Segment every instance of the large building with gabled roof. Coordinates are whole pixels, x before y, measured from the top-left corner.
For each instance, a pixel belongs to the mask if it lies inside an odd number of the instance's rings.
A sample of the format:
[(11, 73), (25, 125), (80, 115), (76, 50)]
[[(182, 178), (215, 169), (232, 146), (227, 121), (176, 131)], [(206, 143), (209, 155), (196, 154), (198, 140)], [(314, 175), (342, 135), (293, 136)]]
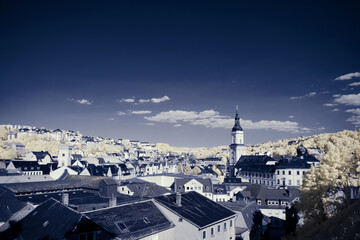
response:
[(235, 239), (235, 224), (236, 213), (223, 206), (194, 191), (184, 193), (179, 193), (163, 196), (155, 197), (154, 200), (156, 204), (160, 209), (175, 225), (174, 232), (174, 240), (193, 239), (209, 239), (214, 240)]

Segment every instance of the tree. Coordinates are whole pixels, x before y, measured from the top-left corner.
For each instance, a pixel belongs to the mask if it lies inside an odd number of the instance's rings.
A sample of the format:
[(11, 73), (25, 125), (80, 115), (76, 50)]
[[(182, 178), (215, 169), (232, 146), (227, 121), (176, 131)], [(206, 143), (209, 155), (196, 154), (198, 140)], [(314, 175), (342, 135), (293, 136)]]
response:
[(1, 141), (6, 141), (8, 138), (9, 131), (8, 129), (4, 127), (0, 127), (0, 141), (3, 140)]
[(183, 173), (183, 167), (181, 163), (179, 163), (178, 166), (178, 173)]
[(190, 165), (188, 164), (187, 163), (184, 170), (184, 174), (185, 174), (189, 175), (192, 171)]
[(297, 209), (293, 206), (289, 207), (291, 208), (286, 207), (286, 219), (284, 223), (285, 227), (285, 234), (287, 235), (289, 234), (296, 235), (296, 228), (299, 218)]
[(194, 175), (197, 175), (201, 173), (201, 171), (199, 167), (195, 166), (192, 171)]
[(250, 233), (250, 239), (253, 240), (259, 240), (261, 239), (262, 229), (263, 231), (262, 224), (263, 214), (259, 211), (255, 211), (253, 214), (253, 224)]

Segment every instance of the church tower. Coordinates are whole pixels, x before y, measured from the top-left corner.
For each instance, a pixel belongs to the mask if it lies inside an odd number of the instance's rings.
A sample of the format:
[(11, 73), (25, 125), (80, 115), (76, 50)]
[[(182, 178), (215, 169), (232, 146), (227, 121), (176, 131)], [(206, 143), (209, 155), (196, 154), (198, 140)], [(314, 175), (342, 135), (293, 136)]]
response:
[(240, 120), (238, 112), (238, 107), (236, 107), (235, 123), (233, 129), (232, 127), (231, 136), (231, 144), (229, 145), (230, 149), (229, 170), (228, 175), (229, 173), (229, 177), (235, 177), (234, 167), (237, 162), (241, 156), (245, 154), (246, 148), (244, 142), (244, 133), (242, 128), (240, 124)]
[(71, 150), (70, 146), (62, 143), (60, 144), (59, 145), (58, 163), (58, 167), (69, 166), (71, 165)]

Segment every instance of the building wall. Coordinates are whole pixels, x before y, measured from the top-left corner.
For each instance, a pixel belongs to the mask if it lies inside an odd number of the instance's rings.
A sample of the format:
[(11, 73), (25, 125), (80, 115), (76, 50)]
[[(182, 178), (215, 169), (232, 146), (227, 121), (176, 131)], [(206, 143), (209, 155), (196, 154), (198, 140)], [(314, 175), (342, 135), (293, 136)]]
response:
[(170, 176), (166, 176), (163, 175), (159, 176), (151, 176), (137, 177), (140, 179), (149, 182), (154, 183), (158, 185), (166, 188), (170, 188), (170, 187), (174, 182), (175, 177)]
[(285, 218), (285, 209), (274, 209), (264, 208), (260, 208), (261, 213), (269, 217), (275, 217), (285, 220), (286, 216)]
[(171, 228), (164, 231), (148, 236), (140, 239), (141, 240), (171, 240), (175, 239), (174, 228)]
[[(299, 169), (280, 169), (276, 170), (275, 174), (276, 182), (276, 187), (283, 186), (284, 181), (285, 179), (285, 186), (301, 186), (304, 175), (305, 172), (309, 170), (310, 169), (305, 169), (303, 168)], [(288, 173), (290, 172), (291, 174)]]
[(65, 145), (59, 145), (59, 152), (58, 157), (59, 167), (66, 166), (70, 166), (71, 164), (71, 152), (69, 146)]

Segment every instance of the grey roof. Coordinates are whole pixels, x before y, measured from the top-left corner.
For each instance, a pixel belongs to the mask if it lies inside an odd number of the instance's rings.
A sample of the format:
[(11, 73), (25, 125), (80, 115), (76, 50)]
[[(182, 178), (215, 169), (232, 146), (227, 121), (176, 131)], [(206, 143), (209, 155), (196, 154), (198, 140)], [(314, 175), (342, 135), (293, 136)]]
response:
[(311, 167), (311, 166), (306, 160), (302, 158), (297, 157), (290, 160), (284, 159), (280, 160), (276, 165), (276, 169), (282, 169), (297, 168), (301, 168), (310, 169)]
[(38, 152), (36, 151), (31, 152), (36, 156), (36, 158), (38, 161), (43, 159), (48, 155), (51, 159), (51, 154), (50, 156), (49, 152), (45, 151), (47, 152), (43, 151)]
[(261, 204), (259, 206), (262, 208), (266, 207), (267, 208), (285, 208), (285, 206), (271, 205), (267, 205), (267, 201), (269, 200), (286, 201), (291, 202), (295, 199), (299, 197), (300, 197), (300, 193), (298, 189), (299, 188), (281, 189), (273, 189), (267, 188), (261, 185), (250, 185), (240, 193), (245, 197), (250, 199), (251, 200), (261, 200)]
[(226, 185), (222, 184), (213, 184), (213, 193), (216, 194), (227, 194), (227, 192)]
[(112, 235), (84, 215), (77, 212), (65, 206), (53, 199), (49, 199), (37, 207), (21, 220), (17, 223), (13, 224), (11, 228), (0, 234), (0, 239), (14, 239), (16, 235), (18, 239), (62, 239), (67, 238), (72, 235), (89, 232), (100, 231), (102, 232), (102, 239), (110, 239)]
[[(76, 207), (81, 205), (96, 204), (108, 204), (109, 200), (108, 198), (102, 197), (98, 194), (90, 191), (78, 190), (72, 191), (66, 191), (69, 195), (69, 207)], [(52, 198), (61, 202), (62, 194), (60, 191), (55, 193), (48, 193), (38, 194), (24, 195), (18, 196), (15, 198), (22, 202), (29, 202), (33, 204), (40, 204), (49, 199)], [(139, 200), (140, 198), (127, 195), (118, 193), (116, 199), (117, 197), (117, 204), (135, 201)]]
[(174, 226), (162, 213), (155, 205), (152, 201), (146, 201), (115, 207), (85, 213), (89, 218), (121, 239), (137, 239), (164, 231), (173, 227)]
[(239, 202), (224, 202), (218, 203), (234, 211), (241, 212), (241, 215), (242, 213), (246, 225), (249, 230), (251, 230), (253, 223), (253, 214), (254, 212), (259, 210), (258, 206), (257, 205), (254, 201), (250, 203), (246, 203), (242, 201)]
[(192, 191), (193, 192), (181, 193), (181, 206), (177, 206), (175, 203), (176, 199), (176, 194), (167, 195), (154, 198), (157, 202), (165, 207), (177, 215), (189, 221), (198, 227), (201, 228), (235, 216), (237, 214), (232, 211), (211, 200), (196, 192)]
[(267, 163), (269, 161), (274, 161), (276, 160), (266, 155), (242, 155), (238, 161), (235, 165), (236, 168), (240, 168), (244, 166), (251, 165), (263, 165)]
[(71, 190), (80, 189), (91, 189), (98, 190), (99, 185), (100, 181), (101, 181), (107, 178), (101, 177), (82, 176), (68, 175), (65, 180), (57, 181), (32, 182), (13, 183), (1, 185), (16, 194), (29, 193), (43, 192), (54, 191)]
[(6, 222), (13, 214), (21, 209), (25, 205), (15, 198), (14, 194), (9, 191), (6, 189), (0, 186), (0, 222)]

